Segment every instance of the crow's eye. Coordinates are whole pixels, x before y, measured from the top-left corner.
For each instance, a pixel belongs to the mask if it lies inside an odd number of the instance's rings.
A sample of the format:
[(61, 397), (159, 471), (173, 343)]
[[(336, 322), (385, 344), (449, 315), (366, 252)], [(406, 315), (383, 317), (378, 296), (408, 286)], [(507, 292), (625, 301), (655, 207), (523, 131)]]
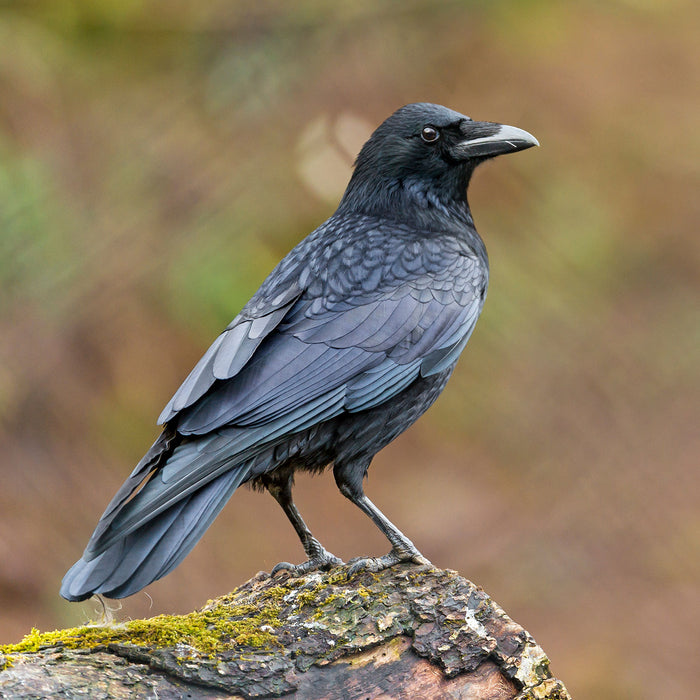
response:
[(425, 126), (422, 130), (421, 135), (422, 140), (427, 143), (433, 143), (439, 139), (440, 135), (439, 131), (433, 127), (429, 126)]

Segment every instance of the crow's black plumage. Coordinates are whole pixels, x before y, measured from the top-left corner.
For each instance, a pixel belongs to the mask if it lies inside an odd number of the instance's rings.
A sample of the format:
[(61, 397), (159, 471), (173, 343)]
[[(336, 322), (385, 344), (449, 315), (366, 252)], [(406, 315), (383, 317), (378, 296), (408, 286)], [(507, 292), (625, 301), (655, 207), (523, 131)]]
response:
[(393, 548), (385, 557), (356, 559), (353, 567), (379, 570), (400, 561), (426, 562), (416, 548), (363, 493), (363, 479), (374, 455), (408, 427), (434, 402), (444, 387), (482, 309), (489, 277), (486, 250), (475, 229), (465, 194), (474, 167), (488, 158), (538, 145), (533, 136), (515, 127), (476, 121), (441, 106), (423, 103), (404, 106), (378, 127), (359, 154), (351, 181), (335, 214), (299, 244), (275, 268), (246, 306), (210, 347), (160, 415), (163, 432), (107, 507), (81, 559), (66, 573), (60, 594), (75, 602), (96, 593), (115, 598), (126, 597), (173, 570), (191, 550), (238, 486), (247, 482), (267, 489), (278, 501), (300, 537), (309, 561), (297, 566), (281, 562), (276, 568), (302, 572), (341, 563), (312, 536), (292, 501), (291, 488), (295, 469), (318, 471), (331, 464), (339, 490), (369, 516), (388, 538)]

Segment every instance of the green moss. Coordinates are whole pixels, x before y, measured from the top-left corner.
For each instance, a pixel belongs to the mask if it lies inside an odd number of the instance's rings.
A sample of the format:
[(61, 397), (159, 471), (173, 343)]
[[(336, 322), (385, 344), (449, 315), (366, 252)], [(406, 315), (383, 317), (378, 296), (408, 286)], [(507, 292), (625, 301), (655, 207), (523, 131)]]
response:
[(383, 593), (361, 584), (350, 591), (337, 584), (347, 584), (347, 570), (341, 569), (327, 575), (317, 582), (292, 577), (255, 593), (253, 603), (245, 586), (208, 603), (202, 610), (184, 615), (162, 615), (144, 620), (133, 620), (121, 624), (91, 625), (47, 632), (34, 629), (18, 643), (0, 646), (0, 654), (31, 653), (45, 648), (92, 649), (113, 644), (123, 644), (153, 648), (170, 648), (183, 644), (192, 649), (192, 654), (214, 655), (223, 651), (243, 648), (268, 649), (281, 646), (275, 633), (282, 625), (280, 614), (289, 608), (314, 608), (312, 619), (318, 621), (342, 608), (364, 607), (369, 601), (376, 602), (383, 598)]
[(348, 579), (348, 574), (346, 568), (339, 568), (336, 573), (330, 573), (326, 576), (326, 580), (328, 585), (336, 585), (342, 583), (347, 583)]
[(372, 595), (370, 590), (365, 587), (364, 585), (360, 585), (358, 589), (358, 594), (365, 599), (370, 597)]
[(332, 593), (323, 601), (323, 605), (329, 605), (334, 603), (339, 600), (347, 601), (347, 596), (340, 593)]
[(12, 657), (8, 655), (2, 655), (0, 658), (0, 672), (6, 670), (14, 665), (13, 661), (14, 661)]
[(115, 643), (156, 648), (172, 647), (178, 644), (185, 644), (202, 654), (209, 655), (225, 650), (241, 647), (268, 648), (279, 645), (273, 631), (281, 625), (279, 618), (279, 605), (274, 603), (274, 593), (263, 606), (218, 604), (202, 611), (181, 615), (163, 615), (144, 620), (135, 620), (116, 625), (79, 627), (42, 633), (35, 628), (18, 643), (0, 646), (0, 654), (35, 652), (46, 647), (82, 648), (89, 649)]
[[(246, 601), (247, 591), (239, 589), (208, 603), (202, 610), (184, 615), (163, 615), (144, 620), (136, 620), (114, 625), (92, 625), (42, 633), (35, 628), (18, 643), (0, 646), (0, 653), (29, 653), (52, 647), (92, 649), (113, 644), (125, 644), (155, 648), (170, 648), (180, 644), (190, 646), (196, 654), (213, 655), (222, 651), (239, 648), (268, 649), (279, 646), (275, 631), (281, 626), (280, 613), (285, 605), (284, 598), (302, 585), (302, 581), (290, 578), (281, 585), (275, 585), (258, 593), (254, 604)], [(295, 606), (316, 606), (323, 598), (323, 592), (331, 582), (326, 581), (311, 588), (298, 591), (291, 604)]]

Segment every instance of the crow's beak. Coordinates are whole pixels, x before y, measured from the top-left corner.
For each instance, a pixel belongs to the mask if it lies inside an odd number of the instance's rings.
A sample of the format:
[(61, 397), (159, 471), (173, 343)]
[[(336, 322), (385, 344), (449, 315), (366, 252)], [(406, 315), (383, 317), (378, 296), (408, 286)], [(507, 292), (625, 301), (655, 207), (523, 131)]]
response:
[(464, 158), (487, 158), (523, 150), (535, 146), (539, 146), (538, 140), (525, 130), (511, 126), (488, 122), (473, 122), (465, 122), (463, 129), (466, 135), (472, 135), (457, 144), (457, 148)]

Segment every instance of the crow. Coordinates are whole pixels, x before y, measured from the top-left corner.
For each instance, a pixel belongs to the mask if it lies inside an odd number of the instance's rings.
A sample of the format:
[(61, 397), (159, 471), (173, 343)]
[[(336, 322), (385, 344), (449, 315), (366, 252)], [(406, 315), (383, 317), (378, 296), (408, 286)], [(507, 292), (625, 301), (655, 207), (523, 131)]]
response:
[(475, 228), (467, 199), (467, 187), (475, 167), (486, 159), (540, 145), (532, 135), (517, 127), (478, 121), (436, 104), (416, 103), (401, 107), (378, 127), (360, 151), (349, 183), (335, 214), (298, 244), (274, 269), (255, 294), (209, 348), (163, 410), (159, 422), (165, 429), (106, 508), (80, 560), (64, 576), (60, 595), (73, 602), (97, 593), (113, 599), (129, 596), (172, 571), (192, 549), (238, 487), (245, 483), (267, 490), (281, 506), (300, 539), (308, 560), (298, 566), (282, 561), (271, 571), (297, 574), (343, 564), (312, 535), (292, 500), (294, 471), (320, 472), (331, 464), (339, 491), (369, 516), (391, 543), (389, 554), (376, 558), (362, 556), (351, 561), (351, 571), (379, 571), (400, 562), (429, 563), (412, 543), (365, 495), (362, 484), (374, 455), (415, 422), (430, 407), (443, 390), (473, 330), (486, 296), (489, 269), (486, 249)]

